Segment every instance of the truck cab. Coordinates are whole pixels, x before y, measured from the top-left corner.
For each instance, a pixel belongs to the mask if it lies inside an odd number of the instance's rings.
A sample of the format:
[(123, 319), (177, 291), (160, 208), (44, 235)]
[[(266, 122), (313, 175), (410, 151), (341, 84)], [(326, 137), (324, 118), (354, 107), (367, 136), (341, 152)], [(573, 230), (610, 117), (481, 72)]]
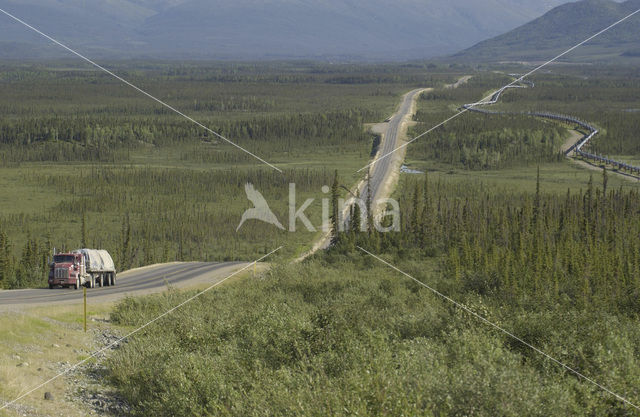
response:
[(53, 260), (50, 264), (48, 280), (50, 290), (56, 286), (61, 286), (66, 288), (71, 287), (78, 289), (83, 283), (83, 276), (86, 274), (84, 257), (80, 254), (76, 253), (61, 253), (53, 256)]

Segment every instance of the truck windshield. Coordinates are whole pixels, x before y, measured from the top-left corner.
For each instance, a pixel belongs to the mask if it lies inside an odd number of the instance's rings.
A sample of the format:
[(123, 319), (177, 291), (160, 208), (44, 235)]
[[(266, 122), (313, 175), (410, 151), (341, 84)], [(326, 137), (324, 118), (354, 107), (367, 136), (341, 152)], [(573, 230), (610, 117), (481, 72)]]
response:
[(54, 262), (57, 263), (74, 263), (75, 259), (76, 258), (72, 255), (55, 255), (54, 258)]

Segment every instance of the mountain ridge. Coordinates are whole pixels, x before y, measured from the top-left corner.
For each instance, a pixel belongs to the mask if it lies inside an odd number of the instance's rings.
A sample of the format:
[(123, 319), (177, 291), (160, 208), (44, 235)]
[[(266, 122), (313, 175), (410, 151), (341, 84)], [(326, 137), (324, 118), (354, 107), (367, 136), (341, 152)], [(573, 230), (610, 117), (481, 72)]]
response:
[[(422, 59), (455, 52), (481, 39), (496, 35), (538, 16), (566, 0), (549, 0), (533, 3), (526, 0), (485, 0), (481, 6), (474, 0), (399, 0), (392, 2), (385, 0), (237, 0), (232, 2), (220, 0), (107, 0), (98, 2), (87, 0), (0, 0), (0, 7), (74, 48), (97, 57), (114, 58), (220, 59), (320, 58), (344, 57), (348, 59), (383, 60)], [(0, 16), (8, 22), (0, 26), (0, 58), (12, 58), (65, 56), (41, 38), (4, 16)]]
[[(452, 56), (454, 60), (473, 61), (532, 61), (551, 58), (586, 39), (640, 8), (640, 0), (628, 0), (621, 3), (608, 0), (584, 0), (576, 2), (560, 5), (539, 18), (504, 34), (481, 42)], [(634, 56), (640, 47), (640, 13), (639, 13), (572, 52), (562, 59), (577, 62), (602, 62)]]

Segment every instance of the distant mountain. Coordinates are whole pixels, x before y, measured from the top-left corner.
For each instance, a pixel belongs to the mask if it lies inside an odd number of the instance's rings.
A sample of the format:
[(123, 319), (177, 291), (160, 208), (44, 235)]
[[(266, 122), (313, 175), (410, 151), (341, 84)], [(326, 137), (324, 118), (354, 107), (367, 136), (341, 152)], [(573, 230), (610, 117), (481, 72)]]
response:
[[(121, 58), (136, 57), (147, 58), (200, 59), (336, 58), (385, 60), (416, 59), (452, 53), (483, 39), (502, 33), (541, 15), (566, 0), (256, 0), (0, 0), (0, 7), (75, 48), (97, 57)], [(0, 58), (50, 57), (65, 56), (63, 52), (5, 16), (0, 15)]]
[[(0, 8), (12, 14), (57, 39), (90, 54), (106, 55), (123, 53), (124, 56), (136, 46), (137, 39), (132, 29), (160, 11), (147, 7), (141, 1), (117, 0), (0, 0)], [(61, 49), (3, 14), (0, 14), (0, 58), (9, 58), (65, 57), (70, 55)]]
[[(640, 9), (640, 0), (630, 0), (620, 3), (607, 0), (584, 0), (561, 5), (545, 14), (545, 15), (507, 33), (482, 42), (453, 56), (454, 59), (466, 61), (536, 61), (549, 59), (584, 40), (636, 10)], [(623, 23), (589, 42), (562, 58), (564, 61), (593, 62), (617, 60), (640, 57), (640, 13)]]

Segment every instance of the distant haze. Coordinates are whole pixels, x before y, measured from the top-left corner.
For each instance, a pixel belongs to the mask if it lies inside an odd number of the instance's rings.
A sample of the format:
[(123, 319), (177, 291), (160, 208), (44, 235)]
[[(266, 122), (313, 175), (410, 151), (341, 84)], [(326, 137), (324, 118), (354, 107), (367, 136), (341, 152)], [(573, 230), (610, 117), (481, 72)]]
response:
[[(110, 58), (217, 59), (280, 59), (303, 58), (357, 60), (393, 60), (418, 59), (451, 54), (519, 26), (568, 1), (565, 0), (341, 0), (7, 0), (0, 0), (0, 7), (73, 47), (92, 56)], [(63, 51), (2, 14), (0, 18), (0, 58), (55, 58), (69, 56)]]
[[(566, 50), (640, 8), (640, 0), (627, 0), (621, 3), (608, 0), (584, 0), (563, 5), (550, 11), (543, 16), (500, 36), (479, 43), (473, 47), (455, 55), (453, 59), (475, 62), (486, 61), (544, 61)], [(640, 15), (636, 15), (594, 39), (562, 58), (563, 61), (587, 62), (636, 62), (640, 60)]]

